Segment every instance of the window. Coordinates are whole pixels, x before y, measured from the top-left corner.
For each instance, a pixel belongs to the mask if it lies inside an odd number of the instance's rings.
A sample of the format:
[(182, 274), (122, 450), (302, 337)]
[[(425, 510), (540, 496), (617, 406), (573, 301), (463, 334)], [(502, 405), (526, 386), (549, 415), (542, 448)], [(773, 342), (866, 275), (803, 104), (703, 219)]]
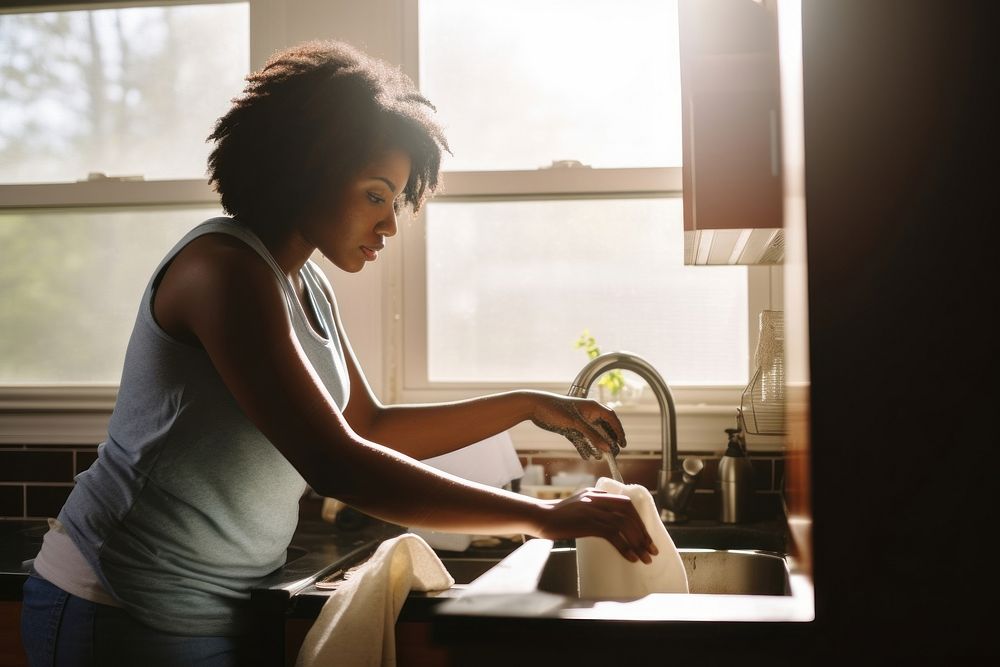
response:
[(120, 378), (126, 345), (148, 277), (165, 254), (194, 223), (217, 214), (214, 209), (173, 207), (133, 209), (123, 208), (99, 210), (87, 209), (21, 213), (0, 213), (0, 359), (0, 377), (7, 383), (117, 383)]
[(76, 181), (95, 171), (117, 176), (141, 175), (148, 179), (201, 178), (209, 149), (205, 141), (214, 120), (227, 110), (230, 98), (240, 91), (249, 63), (248, 14), (246, 3), (234, 3), (0, 14), (0, 61), (4, 64), (0, 108), (0, 183)]
[(681, 117), (676, 0), (507, 0), (489, 3), (461, 0), (433, 0), (419, 3), (420, 88), (437, 106), (455, 154), (444, 167), (457, 171), (534, 169), (548, 166), (555, 160), (576, 160), (594, 167), (676, 167), (681, 165)]
[[(110, 408), (139, 294), (160, 257), (183, 230), (218, 211), (217, 197), (205, 183), (206, 138), (214, 121), (241, 90), (245, 73), (276, 49), (311, 38), (343, 39), (405, 68), (439, 109), (455, 155), (445, 157), (444, 189), (414, 222), (401, 222), (400, 243), (361, 276), (331, 274), (353, 343), (378, 393), (387, 401), (432, 400), (514, 386), (564, 389), (586, 359), (572, 343), (587, 327), (604, 350), (627, 349), (649, 358), (671, 384), (679, 405), (711, 400), (726, 423), (749, 371), (758, 311), (769, 306), (769, 269), (758, 267), (685, 267), (673, 259), (680, 251), (681, 135), (675, 2), (671, 0), (507, 0), (493, 3), (458, 0), (403, 0), (397, 3), (296, 3), (289, 0), (156, 3), (132, 0), (88, 4), (72, 0), (62, 3), (0, 4), (0, 307), (0, 388), (0, 408), (37, 409), (33, 384), (57, 407), (79, 408), (67, 383), (105, 384), (98, 408)], [(92, 313), (68, 308), (64, 297), (83, 288), (103, 294)], [(76, 366), (40, 356), (80, 347), (90, 359)], [(703, 442), (716, 443), (719, 424), (713, 421)]]
[(612, 0), (482, 3), (436, 0), (419, 4), (418, 51), (420, 87), (437, 108), (455, 155), (446, 157), (443, 190), (401, 234), (406, 250), (402, 271), (402, 398), (420, 399), (432, 394), (462, 393), (462, 388), (534, 385), (565, 389), (587, 359), (573, 343), (586, 328), (605, 351), (628, 350), (647, 358), (674, 387), (729, 387), (729, 400), (747, 382), (753, 317), (769, 297), (767, 273), (744, 268), (683, 266), (680, 97), (676, 2), (657, 0)]
[(604, 350), (626, 349), (647, 358), (674, 385), (721, 385), (746, 383), (746, 339), (733, 334), (746, 331), (746, 272), (729, 266), (725, 271), (706, 272), (684, 265), (678, 240), (683, 235), (680, 198), (637, 199), (518, 200), (482, 203), (431, 203), (426, 216), (428, 380), (432, 382), (547, 382), (574, 377), (587, 359), (572, 344), (585, 328), (597, 337)]
[(188, 228), (220, 212), (216, 196), (204, 182), (209, 146), (205, 141), (215, 120), (240, 91), (249, 66), (249, 6), (245, 1), (211, 4), (118, 6), (50, 11), (8, 9), (0, 15), (0, 118), (0, 314), (0, 385), (117, 383), (141, 292), (157, 263)]

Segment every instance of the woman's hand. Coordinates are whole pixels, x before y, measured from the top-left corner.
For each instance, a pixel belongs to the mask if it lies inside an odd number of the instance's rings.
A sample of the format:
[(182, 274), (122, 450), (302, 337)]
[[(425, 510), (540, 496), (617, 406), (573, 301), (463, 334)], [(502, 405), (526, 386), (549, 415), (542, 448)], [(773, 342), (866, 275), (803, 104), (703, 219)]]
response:
[(621, 448), (626, 445), (624, 430), (618, 417), (612, 410), (592, 399), (559, 396), (554, 394), (542, 394), (540, 399), (536, 404), (531, 420), (538, 427), (564, 436), (575, 446), (583, 459), (593, 458), (602, 459), (604, 451), (617, 456)]
[(564, 539), (582, 537), (600, 537), (606, 539), (630, 562), (640, 561), (649, 564), (658, 551), (641, 520), (635, 507), (627, 496), (607, 493), (588, 487), (569, 497), (551, 504), (548, 516), (539, 536), (550, 539)]

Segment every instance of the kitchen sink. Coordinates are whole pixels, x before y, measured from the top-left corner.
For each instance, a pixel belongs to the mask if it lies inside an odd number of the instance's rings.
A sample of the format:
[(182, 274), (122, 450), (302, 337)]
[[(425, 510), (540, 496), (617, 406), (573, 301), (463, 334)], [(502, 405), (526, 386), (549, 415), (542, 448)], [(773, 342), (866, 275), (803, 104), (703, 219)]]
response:
[[(678, 549), (687, 573), (690, 593), (700, 594), (759, 595), (790, 596), (789, 570), (785, 558), (779, 554), (762, 551), (698, 549)], [(575, 598), (579, 597), (575, 548), (553, 548), (549, 552), (538, 577), (537, 590)], [(501, 558), (443, 557), (441, 561), (455, 579), (456, 584), (470, 584), (500, 563)]]
[[(736, 551), (701, 549), (678, 549), (686, 570), (691, 594), (768, 595), (785, 596), (790, 594), (789, 572), (785, 559), (777, 554), (759, 551)], [(573, 597), (579, 597), (577, 577), (576, 548), (552, 549), (542, 570), (538, 583), (538, 590)]]
[(544, 619), (557, 622), (581, 620), (595, 621), (692, 622), (806, 622), (815, 618), (811, 582), (794, 568), (794, 561), (780, 553), (763, 550), (680, 548), (678, 552), (686, 569), (690, 595), (658, 594), (618, 599), (580, 598), (575, 547), (555, 546), (551, 540), (531, 539), (503, 559), (485, 559), (441, 558), (459, 583), (474, 578), (460, 587), (461, 591), (435, 608), (435, 617), (442, 623), (441, 632), (447, 634), (450, 621), (469, 618)]

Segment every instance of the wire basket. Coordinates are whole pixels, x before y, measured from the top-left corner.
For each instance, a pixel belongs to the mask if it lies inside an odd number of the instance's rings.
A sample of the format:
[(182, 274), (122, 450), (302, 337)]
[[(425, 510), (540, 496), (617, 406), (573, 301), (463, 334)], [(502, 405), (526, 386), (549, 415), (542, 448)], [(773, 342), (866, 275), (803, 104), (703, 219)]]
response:
[(743, 428), (747, 433), (758, 435), (783, 435), (785, 431), (785, 384), (784, 361), (784, 324), (782, 311), (766, 310), (759, 313), (760, 333), (755, 354), (755, 371), (751, 380), (743, 392), (741, 397), (739, 417)]

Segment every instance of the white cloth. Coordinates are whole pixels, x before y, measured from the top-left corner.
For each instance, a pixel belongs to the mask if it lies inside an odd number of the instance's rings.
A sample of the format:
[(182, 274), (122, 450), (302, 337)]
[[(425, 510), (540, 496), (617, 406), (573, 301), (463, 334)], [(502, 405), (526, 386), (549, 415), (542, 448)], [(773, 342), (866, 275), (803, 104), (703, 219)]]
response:
[(594, 487), (605, 492), (626, 495), (630, 497), (638, 512), (659, 553), (652, 557), (652, 564), (645, 564), (640, 561), (633, 563), (624, 558), (612, 544), (603, 538), (589, 537), (577, 539), (577, 561), (580, 597), (591, 599), (637, 598), (654, 593), (689, 593), (688, 584), (685, 568), (672, 539), (660, 519), (651, 494), (644, 486), (636, 484), (623, 484), (602, 476)]
[(327, 601), (306, 637), (297, 657), (296, 667), (344, 666), (355, 667), (392, 666), (396, 664), (394, 626), (402, 605), (411, 590), (421, 591), (444, 590), (454, 585), (454, 580), (434, 552), (421, 537), (411, 534), (403, 534), (382, 543), (370, 559), (351, 574)]
[(512, 480), (522, 476), (524, 471), (516, 452), (510, 435), (505, 431), (481, 441), (442, 455), (423, 460), (426, 465), (468, 480), (501, 488)]

